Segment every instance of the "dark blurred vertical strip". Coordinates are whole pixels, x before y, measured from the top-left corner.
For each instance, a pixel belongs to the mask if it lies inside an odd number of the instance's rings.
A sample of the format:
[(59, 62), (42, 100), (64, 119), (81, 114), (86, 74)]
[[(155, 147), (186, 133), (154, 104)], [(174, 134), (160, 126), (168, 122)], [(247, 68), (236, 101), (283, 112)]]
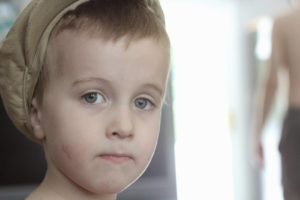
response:
[[(43, 177), (45, 172), (46, 166), (43, 153), (41, 146), (32, 142), (26, 138), (20, 133), (16, 129), (8, 117), (6, 113), (1, 100), (0, 101), (0, 186), (20, 185), (27, 184), (36, 184), (41, 181)], [(18, 13), (19, 9), (14, 6), (11, 1), (5, 1), (1, 0), (0, 3), (0, 40), (4, 38), (9, 29), (15, 20)]]

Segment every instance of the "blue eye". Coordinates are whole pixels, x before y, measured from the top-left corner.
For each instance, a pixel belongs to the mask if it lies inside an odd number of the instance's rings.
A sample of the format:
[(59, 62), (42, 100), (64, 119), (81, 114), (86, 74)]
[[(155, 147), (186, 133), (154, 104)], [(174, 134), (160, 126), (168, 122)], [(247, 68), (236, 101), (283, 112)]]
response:
[(86, 102), (90, 104), (97, 104), (102, 103), (104, 102), (104, 98), (102, 94), (95, 92), (92, 92), (85, 94), (83, 97)]
[(151, 109), (154, 105), (151, 101), (145, 98), (138, 98), (134, 101), (134, 105), (138, 108), (143, 110), (147, 110)]

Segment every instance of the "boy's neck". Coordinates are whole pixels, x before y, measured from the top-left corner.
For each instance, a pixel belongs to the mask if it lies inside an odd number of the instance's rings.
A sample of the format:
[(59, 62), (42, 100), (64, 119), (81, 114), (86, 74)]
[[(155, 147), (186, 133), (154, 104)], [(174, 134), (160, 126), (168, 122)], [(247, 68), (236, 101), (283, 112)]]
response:
[(46, 176), (40, 185), (33, 193), (26, 198), (26, 200), (83, 200), (81, 199), (90, 200), (116, 200), (116, 196), (118, 196), (114, 194), (110, 195), (96, 195), (91, 193), (87, 191), (75, 184), (65, 177), (62, 177), (63, 175), (47, 170)]

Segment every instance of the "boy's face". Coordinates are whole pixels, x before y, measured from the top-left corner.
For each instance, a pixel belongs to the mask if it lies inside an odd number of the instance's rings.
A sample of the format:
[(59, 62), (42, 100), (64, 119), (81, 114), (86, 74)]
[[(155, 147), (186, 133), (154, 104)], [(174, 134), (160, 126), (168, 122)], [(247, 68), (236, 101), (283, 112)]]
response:
[(36, 135), (45, 139), (44, 148), (46, 153), (50, 174), (55, 174), (52, 178), (57, 187), (61, 187), (55, 181), (63, 178), (65, 182), (95, 194), (111, 194), (119, 192), (139, 177), (147, 166), (155, 149), (159, 131), (162, 104), (169, 64), (169, 51), (165, 45), (152, 39), (143, 39), (131, 42), (127, 49), (125, 39), (121, 39), (116, 42), (105, 41), (69, 31), (64, 31), (49, 44), (46, 60), (49, 73), (49, 80), (44, 91), (43, 103), (37, 106), (37, 124), (33, 125)]

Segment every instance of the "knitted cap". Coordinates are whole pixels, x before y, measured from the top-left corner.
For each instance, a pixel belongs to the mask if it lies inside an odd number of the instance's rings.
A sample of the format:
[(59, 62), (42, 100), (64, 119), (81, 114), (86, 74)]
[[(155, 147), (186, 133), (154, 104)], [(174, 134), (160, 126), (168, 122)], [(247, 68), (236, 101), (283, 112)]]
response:
[(37, 82), (44, 58), (47, 47), (48, 40), (52, 30), (56, 24), (66, 12), (75, 8), (88, 0), (33, 0), (24, 10), (20, 15), (5, 38), (0, 45), (0, 92), (4, 106), (8, 115), (18, 129), (32, 140), (39, 142), (34, 136), (30, 121), (30, 117), (29, 113), (34, 89)]

